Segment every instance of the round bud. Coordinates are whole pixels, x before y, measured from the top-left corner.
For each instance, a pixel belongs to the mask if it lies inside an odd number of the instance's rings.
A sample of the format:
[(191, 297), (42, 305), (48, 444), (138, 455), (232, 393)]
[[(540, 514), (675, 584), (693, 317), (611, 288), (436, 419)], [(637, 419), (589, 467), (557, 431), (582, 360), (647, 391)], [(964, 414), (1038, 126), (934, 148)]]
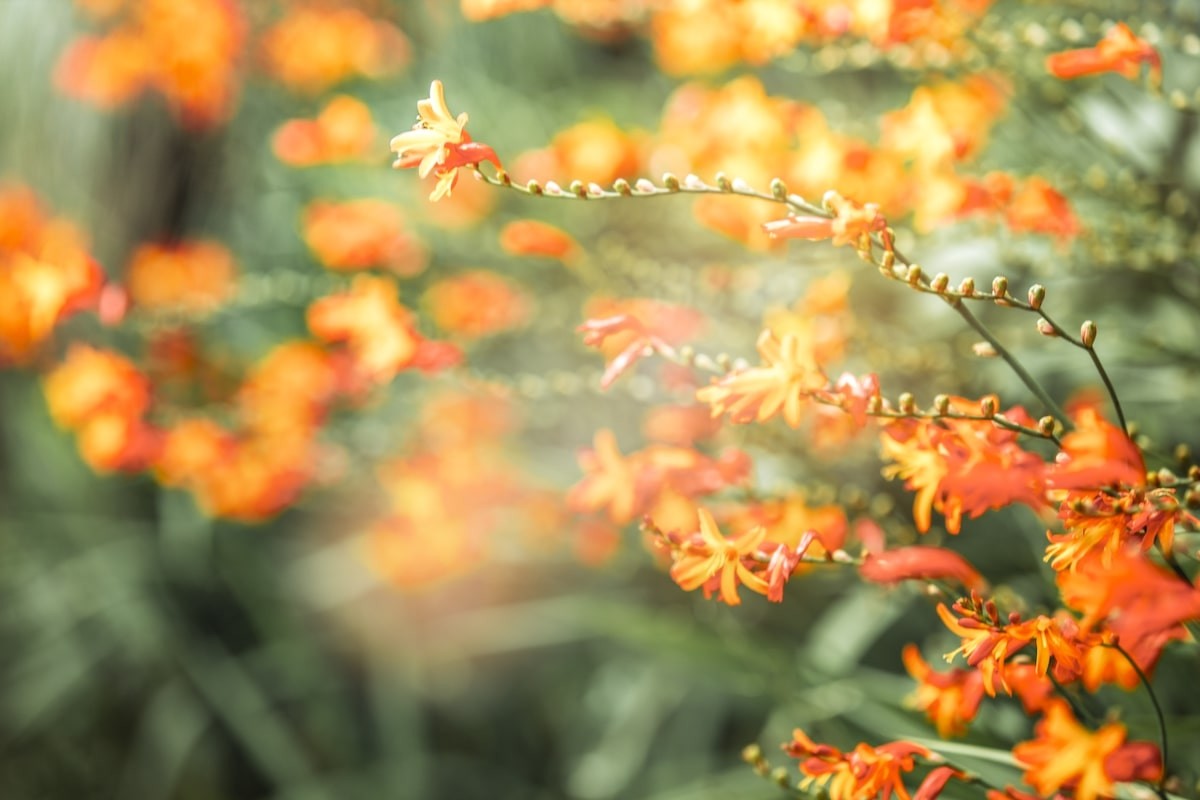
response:
[(1029, 289), (1027, 297), (1029, 306), (1035, 310), (1040, 309), (1044, 301), (1046, 292), (1045, 288), (1041, 284), (1036, 284)]
[(967, 297), (973, 296), (975, 291), (975, 283), (973, 278), (967, 277), (962, 280), (959, 286), (958, 293)]
[(667, 172), (662, 177), (662, 185), (671, 191), (679, 191), (680, 187), (680, 183), (679, 178), (672, 173)]
[(996, 276), (992, 283), (992, 294), (997, 298), (1002, 298), (1007, 295), (1008, 281), (1006, 277), (1002, 276)]
[(950, 405), (950, 398), (944, 394), (938, 394), (933, 401), (933, 405), (936, 412), (940, 415), (945, 415), (949, 413)]
[(914, 413), (916, 409), (915, 400), (911, 393), (905, 392), (900, 395), (897, 399), (899, 409), (901, 413), (908, 414)]
[(981, 399), (980, 404), (981, 413), (985, 416), (990, 417), (996, 415), (998, 408), (997, 398), (993, 395), (989, 395)]
[(949, 278), (945, 273), (939, 273), (930, 280), (930, 287), (939, 294), (941, 294), (945, 292), (948, 286)]
[(979, 341), (972, 345), (973, 352), (977, 357), (986, 358), (992, 358), (997, 356), (998, 354), (993, 345), (986, 341)]
[(1036, 322), (1036, 328), (1041, 335), (1049, 337), (1055, 337), (1058, 335), (1052, 324), (1044, 318), (1038, 318)]
[(779, 201), (785, 201), (788, 194), (788, 189), (786, 184), (779, 178), (774, 178), (770, 183), (770, 189), (773, 197)]
[(908, 269), (906, 275), (906, 280), (910, 285), (915, 286), (920, 282), (922, 275), (922, 271), (919, 265), (913, 264)]
[(1056, 428), (1057, 424), (1056, 420), (1050, 416), (1043, 416), (1038, 422), (1038, 430), (1043, 434), (1048, 436), (1053, 434)]
[(1080, 332), (1080, 338), (1084, 346), (1090, 348), (1094, 345), (1098, 331), (1097, 324), (1090, 320), (1087, 320), (1082, 324)]

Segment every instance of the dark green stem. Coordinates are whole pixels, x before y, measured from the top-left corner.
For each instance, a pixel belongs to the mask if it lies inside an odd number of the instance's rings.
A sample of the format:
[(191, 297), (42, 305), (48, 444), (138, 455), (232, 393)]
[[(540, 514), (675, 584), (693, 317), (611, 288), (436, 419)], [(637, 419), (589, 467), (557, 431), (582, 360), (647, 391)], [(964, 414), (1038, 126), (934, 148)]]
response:
[(1160, 751), (1162, 766), (1162, 773), (1155, 787), (1156, 792), (1162, 800), (1166, 800), (1167, 796), (1164, 788), (1167, 775), (1168, 747), (1168, 738), (1164, 714), (1158, 699), (1146, 675), (1140, 666), (1132, 657), (1118, 642), (1113, 642), (1104, 646), (1111, 647), (1119, 652), (1136, 673), (1140, 681), (1145, 688), (1153, 705), (1159, 729), (1161, 747)]

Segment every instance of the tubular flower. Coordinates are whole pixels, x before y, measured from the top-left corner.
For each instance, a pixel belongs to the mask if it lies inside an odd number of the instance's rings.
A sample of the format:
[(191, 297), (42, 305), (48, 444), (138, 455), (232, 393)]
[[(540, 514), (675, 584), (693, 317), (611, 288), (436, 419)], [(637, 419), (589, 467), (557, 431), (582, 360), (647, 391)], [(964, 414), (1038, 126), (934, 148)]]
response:
[(859, 569), (861, 576), (874, 583), (893, 584), (906, 580), (952, 580), (973, 591), (983, 591), (987, 584), (979, 573), (960, 555), (944, 548), (936, 547), (910, 546), (876, 553), (868, 553)]
[[(963, 513), (975, 519), (989, 509), (997, 509), (1015, 503), (1023, 503), (1035, 509), (1043, 505), (1044, 464), (1037, 455), (1024, 450), (1019, 446), (1017, 433), (1002, 428), (989, 420), (939, 419), (902, 419), (886, 426), (881, 436), (884, 455), (897, 463), (885, 467), (885, 476), (906, 478), (906, 488), (917, 491), (913, 507), (914, 520), (919, 531), (926, 532), (931, 528), (931, 510), (944, 513), (947, 532), (953, 534), (960, 532)], [(977, 413), (979, 405), (964, 398), (950, 398), (952, 413)], [(1029, 425), (1033, 422), (1021, 408), (1015, 407), (1003, 414), (1010, 421)]]
[(705, 320), (695, 309), (642, 298), (632, 298), (623, 300), (602, 299), (589, 303), (585, 311), (588, 319), (576, 329), (584, 334), (583, 341), (585, 345), (599, 349), (607, 359), (608, 364), (601, 380), (601, 388), (607, 388), (622, 374), (633, 367), (648, 352), (673, 352), (674, 346), (698, 334)]
[[(814, 785), (825, 788), (831, 800), (868, 800), (872, 798), (888, 799), (893, 792), (902, 800), (910, 800), (910, 796), (902, 781), (901, 774), (913, 771), (916, 757), (928, 759), (936, 758), (932, 752), (921, 746), (903, 741), (892, 742), (875, 747), (860, 742), (850, 753), (844, 753), (829, 745), (814, 743), (801, 729), (794, 729), (792, 741), (782, 747), (787, 754), (800, 760), (799, 771), (806, 776), (800, 783), (800, 789), (805, 790)], [(926, 800), (936, 796), (935, 785), (918, 791), (918, 796)], [(936, 777), (932, 776), (934, 784), (944, 784), (948, 776), (939, 773)]]
[(493, 150), (489, 146), (473, 142), (464, 129), (469, 116), (464, 112), (455, 118), (446, 105), (442, 83), (436, 80), (430, 86), (430, 97), (418, 102), (419, 122), (410, 130), (391, 139), (390, 148), (397, 155), (393, 167), (399, 169), (417, 167), (419, 177), (424, 178), (433, 173), (439, 180), (429, 199), (435, 201), (450, 194), (457, 180), (458, 170), (463, 167), (476, 165), (485, 160), (490, 162), (499, 169), (501, 165)]
[(691, 591), (704, 585), (713, 579), (719, 579), (719, 596), (728, 606), (741, 604), (737, 589), (739, 582), (759, 594), (766, 594), (768, 590), (767, 581), (750, 570), (743, 562), (743, 558), (755, 555), (767, 532), (761, 527), (753, 528), (735, 539), (726, 539), (720, 532), (710, 512), (702, 507), (698, 510), (699, 532), (674, 553), (675, 562), (670, 571), (672, 579), (685, 591)]
[(1145, 492), (1135, 489), (1115, 497), (1107, 493), (1097, 493), (1064, 501), (1058, 513), (1066, 532), (1062, 534), (1048, 533), (1049, 544), (1044, 557), (1056, 571), (1075, 568), (1078, 562), (1098, 552), (1106, 568), (1130, 542), (1139, 540), (1142, 551), (1149, 550), (1157, 541), (1166, 553), (1173, 548), (1175, 524), (1178, 520), (1195, 525), (1196, 517), (1180, 508), (1173, 489), (1159, 489)]
[(1121, 723), (1109, 723), (1093, 733), (1075, 719), (1067, 703), (1062, 700), (1053, 700), (1048, 704), (1045, 715), (1035, 728), (1035, 739), (1017, 744), (1013, 751), (1014, 757), (1027, 768), (1023, 778), (1044, 797), (1064, 788), (1071, 789), (1075, 800), (1094, 800), (1105, 797), (1114, 797), (1115, 782), (1137, 780), (1157, 780), (1162, 773), (1161, 756), (1156, 746), (1143, 742), (1125, 743), (1127, 731)]
[(963, 736), (967, 731), (968, 723), (975, 718), (984, 693), (983, 677), (979, 670), (954, 669), (946, 673), (935, 673), (924, 659), (915, 645), (909, 644), (902, 650), (902, 660), (907, 671), (918, 683), (918, 687), (908, 701), (914, 707), (924, 712), (935, 725), (940, 737)]
[(772, 238), (800, 238), (812, 240), (832, 239), (834, 246), (852, 244), (860, 252), (869, 252), (871, 248), (871, 234), (879, 234), (885, 250), (891, 250), (892, 244), (887, 221), (877, 204), (871, 203), (861, 206), (831, 191), (826, 196), (824, 203), (833, 213), (833, 217), (803, 216), (791, 215), (785, 219), (769, 222), (763, 225), (763, 230)]
[(957, 617), (943, 604), (939, 604), (937, 612), (949, 629), (963, 639), (962, 646), (946, 655), (947, 662), (961, 652), (968, 664), (979, 669), (983, 676), (985, 689), (990, 696), (995, 696), (995, 683), (997, 678), (1006, 693), (1013, 694), (1006, 678), (1006, 660), (1032, 642), (1036, 644), (1036, 672), (1045, 676), (1052, 656), (1055, 661), (1055, 677), (1062, 681), (1074, 680), (1081, 672), (1083, 655), (1097, 639), (1080, 633), (1073, 619), (1064, 614), (1052, 618), (1042, 615), (1023, 622), (1016, 613), (1009, 615), (1008, 625), (1001, 625), (993, 602), (984, 603), (974, 594), (971, 600), (960, 600), (954, 604), (954, 609), (962, 618)]
[(803, 413), (803, 400), (828, 383), (810, 352), (801, 347), (800, 337), (785, 333), (781, 339), (767, 329), (759, 337), (757, 347), (765, 365), (735, 372), (698, 391), (696, 400), (712, 405), (714, 417), (728, 412), (733, 423), (762, 422), (781, 412), (788, 425), (793, 428), (799, 427)]
[(1156, 49), (1147, 41), (1135, 35), (1125, 23), (1121, 22), (1111, 27), (1102, 40), (1093, 47), (1067, 51), (1050, 55), (1046, 60), (1047, 71), (1059, 79), (1070, 79), (1108, 72), (1115, 72), (1128, 79), (1135, 79), (1139, 75), (1142, 64), (1149, 64), (1152, 83), (1158, 85), (1161, 81), (1161, 59)]

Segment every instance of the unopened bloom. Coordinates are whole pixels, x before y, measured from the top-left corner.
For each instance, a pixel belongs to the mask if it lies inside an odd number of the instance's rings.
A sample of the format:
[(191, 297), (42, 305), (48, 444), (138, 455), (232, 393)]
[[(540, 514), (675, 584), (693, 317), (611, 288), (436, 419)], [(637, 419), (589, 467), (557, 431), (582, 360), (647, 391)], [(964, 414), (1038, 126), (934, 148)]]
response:
[(393, 167), (399, 169), (417, 167), (419, 176), (423, 178), (434, 173), (439, 181), (429, 198), (435, 201), (450, 194), (456, 181), (459, 168), (475, 165), (486, 159), (500, 169), (500, 163), (493, 150), (489, 146), (473, 142), (464, 129), (469, 117), (465, 112), (455, 117), (446, 105), (442, 83), (436, 80), (430, 86), (430, 97), (418, 102), (419, 121), (411, 130), (396, 136), (391, 140), (390, 147), (397, 155)]
[(1093, 47), (1068, 51), (1048, 56), (1046, 62), (1047, 70), (1057, 78), (1068, 79), (1107, 72), (1116, 72), (1129, 79), (1137, 78), (1143, 63), (1149, 64), (1151, 77), (1156, 84), (1161, 81), (1161, 59), (1156, 49), (1147, 41), (1135, 35), (1123, 21), (1111, 27), (1102, 40)]

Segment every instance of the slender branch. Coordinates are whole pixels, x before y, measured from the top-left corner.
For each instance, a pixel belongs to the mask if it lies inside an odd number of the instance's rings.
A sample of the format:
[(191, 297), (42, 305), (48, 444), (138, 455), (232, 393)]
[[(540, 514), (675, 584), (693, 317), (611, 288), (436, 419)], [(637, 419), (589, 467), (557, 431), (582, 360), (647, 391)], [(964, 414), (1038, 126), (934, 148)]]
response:
[(1156, 792), (1162, 800), (1166, 800), (1165, 783), (1167, 776), (1168, 748), (1168, 737), (1164, 714), (1158, 699), (1145, 673), (1140, 666), (1124, 648), (1117, 641), (1102, 645), (1115, 649), (1120, 653), (1135, 672), (1146, 691), (1152, 703), (1158, 724), (1161, 746), (1160, 754), (1162, 765), (1162, 773), (1155, 787)]

